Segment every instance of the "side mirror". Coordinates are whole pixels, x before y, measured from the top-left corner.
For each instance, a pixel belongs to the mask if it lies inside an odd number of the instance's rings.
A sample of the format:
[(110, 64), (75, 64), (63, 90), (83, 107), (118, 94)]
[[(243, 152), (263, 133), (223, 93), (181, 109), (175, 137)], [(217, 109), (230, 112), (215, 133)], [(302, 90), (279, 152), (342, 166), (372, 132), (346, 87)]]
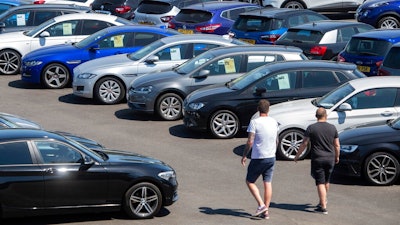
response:
[(92, 158), (88, 156), (84, 156), (84, 160), (83, 165), (93, 165), (95, 162)]
[(258, 87), (255, 89), (255, 95), (260, 96), (264, 93), (266, 93), (266, 88)]
[(100, 49), (99, 45), (97, 44), (95, 44), (89, 48), (89, 51), (95, 51)]
[(155, 64), (153, 63), (159, 61), (159, 57), (154, 55), (150, 56), (144, 61), (149, 64)]
[(192, 77), (194, 78), (205, 78), (210, 74), (210, 70), (202, 70), (197, 74)]
[(43, 31), (45, 32), (40, 33), (39, 37), (43, 37), (41, 38), (46, 37), (50, 37), (50, 33), (47, 31)]
[(6, 26), (4, 22), (0, 22), (0, 29), (4, 29)]
[(344, 103), (340, 105), (337, 109), (337, 111), (341, 112), (346, 111), (351, 111), (352, 109), (351, 105), (348, 103)]

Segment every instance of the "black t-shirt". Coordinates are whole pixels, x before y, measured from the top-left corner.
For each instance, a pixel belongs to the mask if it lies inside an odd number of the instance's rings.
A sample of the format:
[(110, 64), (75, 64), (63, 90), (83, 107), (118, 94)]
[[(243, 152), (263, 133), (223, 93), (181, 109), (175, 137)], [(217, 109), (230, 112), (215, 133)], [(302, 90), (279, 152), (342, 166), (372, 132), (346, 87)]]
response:
[(325, 122), (318, 122), (311, 125), (309, 125), (305, 133), (305, 136), (308, 137), (311, 143), (311, 159), (317, 159), (319, 158), (324, 159), (328, 158), (329, 159), (334, 159), (335, 156), (334, 139), (338, 138), (338, 134), (337, 130), (335, 126), (329, 123)]

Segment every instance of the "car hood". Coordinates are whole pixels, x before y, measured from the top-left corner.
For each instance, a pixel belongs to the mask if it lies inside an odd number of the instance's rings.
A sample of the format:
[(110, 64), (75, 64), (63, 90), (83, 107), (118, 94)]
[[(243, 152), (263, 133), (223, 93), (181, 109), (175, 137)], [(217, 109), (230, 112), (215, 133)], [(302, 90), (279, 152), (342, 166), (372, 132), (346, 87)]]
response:
[(25, 32), (23, 31), (16, 31), (18, 32), (14, 32), (2, 33), (1, 36), (0, 43), (9, 44), (10, 42), (13, 43), (17, 41), (22, 41), (31, 38), (23, 34)]
[(64, 55), (68, 54), (75, 53), (77, 48), (73, 45), (70, 43), (64, 43), (66, 44), (52, 45), (54, 46), (43, 47), (39, 49), (32, 51), (25, 55), (24, 60), (28, 60), (40, 58), (44, 58), (48, 57), (52, 55), (60, 54)]
[(391, 138), (397, 134), (394, 134), (395, 130), (391, 127), (385, 124), (386, 125), (363, 127), (352, 129), (342, 131), (339, 135), (340, 143), (343, 145), (347, 144), (358, 145), (365, 145), (374, 143), (379, 142), (383, 142), (386, 138)]
[(174, 71), (175, 70), (166, 70), (164, 71), (156, 72), (143, 75), (138, 77), (133, 81), (132, 86), (134, 88), (145, 85), (150, 84), (154, 85), (160, 83), (170, 80), (172, 80), (182, 76)]
[(296, 100), (285, 102), (284, 102), (270, 106), (269, 116), (270, 114), (270, 116), (276, 118), (274, 119), (289, 117), (287, 116), (294, 118), (298, 117), (300, 118), (304, 118), (304, 116), (309, 116), (313, 117), (315, 113), (316, 108), (312, 103), (312, 101), (316, 98), (308, 98), (306, 99)]
[(117, 55), (113, 55), (95, 59), (87, 61), (88, 62), (83, 63), (77, 67), (76, 67), (79, 72), (80, 70), (80, 73), (91, 72), (95, 71), (99, 69), (107, 69), (117, 67), (123, 67), (127, 65), (127, 64), (131, 64), (135, 62), (136, 61), (133, 61), (126, 56), (129, 54), (119, 54)]
[[(215, 84), (213, 85), (207, 86), (197, 90), (193, 92), (187, 97), (187, 101), (188, 103), (192, 102), (196, 102), (200, 101), (204, 98), (208, 99), (215, 99), (220, 95), (224, 95), (228, 93), (235, 91), (231, 89), (230, 89), (225, 86), (225, 84)], [(210, 96), (214, 96), (212, 98), (208, 97)]]
[(120, 162), (145, 163), (160, 164), (164, 164), (162, 161), (149, 157), (144, 156), (139, 154), (127, 151), (108, 149), (103, 149), (99, 151), (106, 153), (108, 157), (108, 158), (107, 162), (111, 163), (116, 162)]

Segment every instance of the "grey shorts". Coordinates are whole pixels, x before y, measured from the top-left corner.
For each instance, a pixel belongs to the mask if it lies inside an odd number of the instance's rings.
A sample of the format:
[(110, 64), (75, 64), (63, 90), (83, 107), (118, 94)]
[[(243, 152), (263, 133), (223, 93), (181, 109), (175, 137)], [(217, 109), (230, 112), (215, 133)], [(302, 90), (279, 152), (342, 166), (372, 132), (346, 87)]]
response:
[(265, 182), (271, 182), (272, 180), (275, 162), (275, 157), (271, 158), (259, 159), (252, 159), (249, 164), (247, 173), (246, 180), (251, 183), (255, 183), (258, 178), (258, 177), (262, 175), (264, 183)]

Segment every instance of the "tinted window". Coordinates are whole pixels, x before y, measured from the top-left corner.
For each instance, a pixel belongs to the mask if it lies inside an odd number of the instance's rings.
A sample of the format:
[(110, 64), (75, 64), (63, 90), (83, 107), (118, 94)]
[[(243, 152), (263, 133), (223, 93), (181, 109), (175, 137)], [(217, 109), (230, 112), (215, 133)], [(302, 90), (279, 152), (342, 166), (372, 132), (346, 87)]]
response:
[(31, 13), (30, 11), (19, 11), (15, 14), (13, 14), (5, 18), (4, 22), (7, 28), (8, 27), (15, 27), (28, 26), (28, 22), (29, 16)]
[(75, 20), (71, 21), (66, 21), (55, 24), (46, 29), (50, 34), (50, 36), (67, 36), (74, 35), (79, 21), (78, 20)]
[(35, 18), (33, 24), (33, 26), (36, 26), (48, 20), (57, 16), (61, 15), (61, 12), (53, 11), (36, 11), (35, 14)]
[(331, 71), (304, 71), (302, 72), (303, 82), (303, 87), (306, 88), (312, 88), (321, 87), (334, 86), (338, 84), (338, 82), (336, 78), (334, 73)]
[(240, 68), (241, 64), (241, 61), (243, 57), (243, 55), (238, 55), (221, 59), (220, 58), (217, 62), (216, 60), (203, 68), (210, 71), (210, 75), (217, 75), (234, 73), (238, 73), (242, 70)]
[(212, 18), (212, 14), (209, 12), (200, 10), (182, 9), (176, 16), (174, 19), (175, 21), (189, 23), (199, 23), (208, 21)]
[(150, 1), (142, 1), (138, 7), (137, 10), (137, 12), (147, 14), (163, 14), (169, 12), (173, 7), (173, 6), (166, 2)]
[(0, 13), (2, 13), (6, 11), (10, 8), (12, 7), (9, 5), (0, 3)]
[(50, 141), (35, 141), (36, 148), (37, 148), (41, 156), (44, 163), (78, 163), (83, 162), (83, 158), (81, 154), (73, 148), (62, 143)]
[(323, 36), (324, 35), (320, 32), (316, 31), (306, 30), (290, 29), (283, 35), (281, 39), (287, 41), (307, 42), (310, 43), (318, 43), (321, 39)]
[(240, 13), (246, 12), (257, 8), (255, 7), (248, 7), (244, 8), (241, 8), (229, 10), (224, 11), (221, 15), (221, 17), (229, 19), (234, 21), (239, 17)]
[(170, 47), (164, 49), (156, 53), (155, 55), (158, 56), (160, 61), (177, 60), (187, 59), (188, 58), (187, 56), (188, 44), (183, 44), (181, 45), (177, 45)]
[(296, 73), (297, 72), (293, 71), (292, 72), (282, 73), (270, 76), (269, 76), (265, 79), (264, 79), (259, 82), (257, 82), (256, 87), (259, 88), (266, 88), (267, 91), (274, 91), (283, 90), (294, 89), (296, 86)]
[(370, 39), (358, 38), (352, 38), (346, 47), (345, 51), (348, 53), (353, 54), (369, 56), (384, 56), (391, 46), (392, 45), (388, 42), (383, 40)]
[(119, 34), (111, 36), (105, 38), (99, 42), (99, 47), (102, 48), (120, 48), (125, 47), (144, 46), (156, 40), (158, 40), (160, 35), (152, 33), (140, 32), (134, 33), (133, 32), (129, 33)]
[(392, 47), (386, 56), (384, 60), (383, 65), (391, 68), (400, 69), (400, 48), (396, 47), (393, 48)]
[(13, 142), (11, 143), (4, 143), (0, 144), (0, 165), (7, 165), (26, 164), (33, 164), (32, 159), (30, 153), (29, 148), (26, 142)]
[(357, 33), (354, 29), (353, 27), (348, 27), (344, 28), (338, 30), (337, 38), (337, 42), (346, 42), (350, 41), (351, 37), (355, 34)]
[(247, 65), (246, 63), (247, 68), (246, 71), (250, 71), (254, 69), (272, 62), (277, 61), (283, 61), (282, 57), (276, 57), (276, 55), (249, 55), (248, 58)]
[[(94, 20), (83, 20), (83, 24), (82, 35), (90, 35), (98, 31), (108, 27), (111, 26), (107, 22)], [(81, 35), (79, 34), (74, 34), (77, 35)]]
[(266, 31), (279, 28), (282, 26), (283, 22), (282, 20), (277, 20), (268, 18), (260, 17), (244, 16), (240, 16), (238, 20), (237, 19), (233, 27), (238, 30), (245, 31), (254, 31), (258, 32), (262, 31)]
[(351, 105), (353, 109), (361, 109), (376, 108), (393, 107), (396, 97), (397, 93), (397, 89), (395, 88), (382, 88), (380, 89), (372, 89), (365, 91), (359, 93), (355, 95), (348, 100), (346, 102), (350, 104)]

